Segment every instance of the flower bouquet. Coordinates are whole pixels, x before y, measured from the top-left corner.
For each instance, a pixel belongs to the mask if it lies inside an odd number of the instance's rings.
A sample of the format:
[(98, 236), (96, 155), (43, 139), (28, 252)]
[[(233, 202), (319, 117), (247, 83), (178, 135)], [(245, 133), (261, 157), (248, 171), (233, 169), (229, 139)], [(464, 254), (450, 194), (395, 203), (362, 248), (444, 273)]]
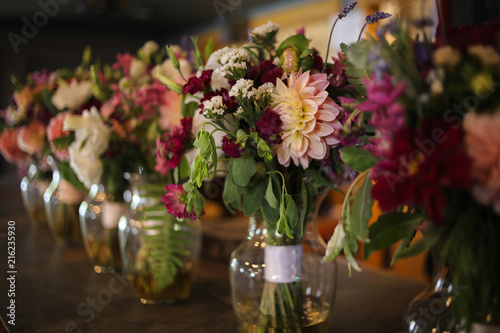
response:
[(118, 242), (118, 222), (121, 216), (127, 209), (127, 204), (124, 200), (124, 193), (130, 185), (123, 175), (136, 173), (149, 174), (154, 173), (157, 168), (154, 156), (156, 138), (180, 123), (180, 99), (157, 80), (155, 76), (157, 72), (174, 72), (172, 79), (178, 74), (173, 67), (168, 65), (168, 59), (164, 61), (165, 53), (154, 41), (148, 41), (138, 52), (136, 57), (127, 53), (117, 55), (117, 62), (111, 65), (95, 65), (90, 68), (90, 88), (94, 97), (100, 102), (99, 108), (92, 107), (81, 114), (71, 114), (64, 120), (64, 130), (74, 131), (74, 138), (70, 143), (68, 150), (71, 167), (90, 193), (80, 208), (80, 221), (88, 254), (94, 263), (96, 271), (116, 270), (122, 268)]
[[(500, 322), (500, 248), (497, 238), (500, 233), (499, 215), (498, 158), (498, 140), (500, 95), (497, 88), (500, 77), (500, 55), (492, 46), (468, 45), (460, 49), (447, 45), (434, 45), (424, 38), (412, 40), (407, 33), (406, 25), (394, 21), (377, 32), (377, 40), (371, 39), (343, 48), (353, 68), (367, 68), (367, 74), (363, 81), (366, 86), (366, 98), (355, 106), (359, 114), (357, 126), (366, 128), (366, 134), (358, 143), (341, 151), (341, 156), (346, 163), (367, 177), (358, 181), (361, 186), (357, 192), (350, 212), (346, 211), (329, 245), (333, 257), (348, 243), (357, 239), (364, 242), (364, 254), (366, 258), (374, 251), (401, 241), (393, 260), (413, 255), (431, 247), (437, 251), (439, 259), (451, 272), (453, 290), (451, 298), (444, 300), (447, 308), (451, 303), (452, 317), (448, 329), (471, 331), (475, 323), (498, 326)], [(408, 318), (408, 329), (412, 332), (434, 328), (426, 317), (418, 317), (418, 311)], [(373, 225), (368, 225), (374, 198), (384, 212)], [(424, 234), (422, 240), (413, 240), (417, 232)], [(417, 26), (424, 29), (426, 23), (422, 21)], [(392, 36), (395, 43), (388, 43), (388, 36)]]
[(50, 149), (46, 136), (46, 126), (53, 116), (45, 106), (43, 98), (45, 93), (54, 89), (56, 73), (49, 73), (42, 71), (29, 74), (25, 83), (21, 83), (16, 77), (11, 78), (17, 90), (13, 93), (12, 101), (5, 110), (0, 112), (0, 152), (6, 160), (16, 165), (20, 174), (27, 174), (23, 178), (21, 184), (24, 205), (33, 223), (47, 224), (43, 200), (43, 195), (50, 181), (50, 171), (46, 161), (47, 155)]
[[(117, 217), (114, 224), (115, 232), (105, 225), (104, 236), (111, 233), (119, 238), (124, 271), (141, 302), (148, 304), (171, 303), (189, 296), (197, 265), (197, 255), (199, 251), (199, 234), (196, 221), (167, 213), (161, 197), (165, 194), (165, 184), (174, 185), (187, 176), (177, 166), (189, 167), (184, 154), (192, 145), (191, 120), (188, 110), (181, 110), (181, 96), (169, 89), (158, 80), (157, 76), (176, 82), (191, 74), (191, 67), (185, 57), (185, 52), (176, 46), (169, 49), (176, 58), (174, 65), (171, 57), (165, 59), (166, 52), (153, 42), (146, 42), (136, 55), (120, 54), (116, 63), (99, 71), (96, 66), (93, 70), (93, 92), (104, 102), (100, 110), (92, 110), (88, 116), (96, 117), (91, 126), (86, 126), (84, 117), (71, 117), (66, 122), (66, 126), (75, 130), (77, 139), (80, 131), (86, 131), (80, 137), (88, 151), (76, 151), (88, 164), (78, 163), (77, 167), (86, 170), (92, 170), (92, 164), (100, 165), (100, 172), (88, 183), (101, 184), (105, 190), (116, 198), (128, 186), (123, 182), (130, 181), (132, 196), (126, 214), (121, 218)], [(92, 256), (107, 251), (106, 242), (97, 243), (96, 230), (91, 230), (93, 211), (91, 206), (96, 204), (89, 201), (85, 209), (85, 223), (87, 227), (89, 248), (97, 248), (101, 251), (88, 252), (94, 260), (99, 256)], [(101, 138), (105, 139), (98, 145), (90, 143)], [(117, 232), (118, 219), (121, 223)], [(109, 203), (103, 206), (109, 210)]]
[(343, 184), (352, 177), (353, 171), (340, 161), (338, 150), (351, 134), (343, 132), (343, 124), (351, 121), (349, 110), (342, 107), (343, 102), (352, 100), (357, 94), (353, 85), (348, 83), (343, 61), (335, 58), (334, 64), (324, 63), (317, 51), (309, 48), (309, 40), (300, 32), (277, 44), (275, 37), (279, 26), (270, 22), (251, 31), (251, 43), (238, 48), (225, 47), (203, 57), (197, 52), (198, 73), (181, 86), (166, 82), (183, 93), (186, 106), (195, 106), (194, 124), (199, 124), (194, 145), (198, 151), (189, 171), (189, 181), (183, 184), (188, 194), (179, 198), (188, 211), (193, 210), (199, 215), (204, 204), (204, 199), (199, 189), (205, 179), (213, 178), (219, 172), (227, 173), (222, 197), (228, 209), (242, 211), (251, 218), (248, 239), (231, 255), (231, 284), (233, 303), (236, 312), (242, 323), (241, 331), (296, 330), (327, 329), (334, 301), (336, 267), (334, 263), (324, 262), (325, 245), (315, 229), (315, 212), (328, 189), (338, 190), (333, 184)]

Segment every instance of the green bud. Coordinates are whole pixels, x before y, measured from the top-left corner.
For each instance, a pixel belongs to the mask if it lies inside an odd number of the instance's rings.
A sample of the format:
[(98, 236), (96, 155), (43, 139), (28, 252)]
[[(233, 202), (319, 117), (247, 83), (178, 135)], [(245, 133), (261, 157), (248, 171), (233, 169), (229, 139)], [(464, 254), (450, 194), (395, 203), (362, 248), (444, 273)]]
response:
[(299, 53), (297, 49), (293, 47), (289, 47), (285, 49), (280, 57), (281, 65), (282, 63), (282, 68), (286, 73), (291, 74), (292, 72), (296, 72), (299, 70), (299, 66), (300, 60)]
[(181, 69), (180, 68), (180, 66), (178, 58), (176, 56), (174, 51), (173, 50), (173, 46), (171, 45), (166, 47), (167, 51), (172, 62), (173, 67), (177, 70)]

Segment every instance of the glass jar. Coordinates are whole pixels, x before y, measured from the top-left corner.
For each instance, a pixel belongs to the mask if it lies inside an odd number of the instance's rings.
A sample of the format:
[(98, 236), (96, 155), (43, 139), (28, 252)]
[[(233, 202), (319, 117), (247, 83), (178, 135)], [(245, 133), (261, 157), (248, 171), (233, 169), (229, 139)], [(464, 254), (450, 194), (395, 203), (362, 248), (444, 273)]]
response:
[(126, 202), (121, 201), (112, 194), (106, 192), (104, 185), (99, 184), (92, 185), (88, 195), (81, 204), (79, 209), (80, 223), (84, 245), (97, 273), (116, 272), (121, 271), (122, 267), (118, 236), (118, 223), (120, 218), (126, 211), (128, 206)]
[(413, 299), (405, 313), (404, 318), (404, 324), (405, 332), (412, 333), (444, 333), (448, 332), (452, 317), (452, 311), (451, 307), (453, 292), (452, 278), (449, 275), (449, 270), (442, 262), (438, 260), (438, 250), (434, 248), (430, 251), (433, 263), (433, 279), (429, 285)]
[(43, 173), (34, 163), (30, 165), (26, 176), (22, 178), (20, 185), (24, 206), (31, 221), (38, 225), (47, 225), (47, 220), (43, 198), (44, 193), (48, 187), (50, 182), (47, 173)]
[(240, 332), (326, 332), (329, 326), (335, 298), (337, 266), (335, 261), (328, 262), (323, 260), (326, 250), (326, 244), (317, 231), (317, 211), (326, 193), (318, 197), (307, 219), (303, 237), (296, 236), (293, 240), (277, 235), (274, 226), (263, 220), (259, 214), (251, 216), (247, 237), (239, 247), (233, 251), (230, 261), (231, 292), (234, 309), (241, 323)]
[(54, 236), (59, 241), (71, 245), (81, 244), (82, 240), (78, 211), (81, 203), (85, 196), (85, 193), (73, 186), (71, 183), (64, 179), (61, 173), (58, 169), (55, 161), (49, 156), (47, 161), (53, 172), (53, 176), (52, 180), (44, 194), (44, 201), (48, 224)]
[(132, 185), (132, 198), (130, 207), (126, 215), (120, 219), (119, 232), (121, 254), (125, 273), (136, 295), (143, 304), (171, 304), (189, 297), (198, 267), (201, 241), (201, 229), (199, 221), (189, 219), (179, 220), (167, 212), (165, 206), (161, 201), (161, 196), (165, 194), (164, 185), (155, 177), (140, 175), (131, 175), (129, 179)]

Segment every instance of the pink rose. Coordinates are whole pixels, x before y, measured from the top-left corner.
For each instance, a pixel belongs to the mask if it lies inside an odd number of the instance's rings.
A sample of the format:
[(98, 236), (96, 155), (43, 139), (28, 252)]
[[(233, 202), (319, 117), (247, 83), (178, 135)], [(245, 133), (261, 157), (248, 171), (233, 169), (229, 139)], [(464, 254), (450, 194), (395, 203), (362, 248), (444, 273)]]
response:
[(18, 129), (12, 128), (8, 128), (3, 131), (0, 137), (0, 152), (8, 162), (16, 164), (20, 164), (24, 162), (28, 156), (27, 154), (20, 149), (17, 143)]
[(20, 149), (25, 152), (33, 155), (41, 153), (42, 150), (45, 144), (46, 131), (43, 123), (35, 121), (35, 122), (21, 128), (18, 133), (17, 142)]

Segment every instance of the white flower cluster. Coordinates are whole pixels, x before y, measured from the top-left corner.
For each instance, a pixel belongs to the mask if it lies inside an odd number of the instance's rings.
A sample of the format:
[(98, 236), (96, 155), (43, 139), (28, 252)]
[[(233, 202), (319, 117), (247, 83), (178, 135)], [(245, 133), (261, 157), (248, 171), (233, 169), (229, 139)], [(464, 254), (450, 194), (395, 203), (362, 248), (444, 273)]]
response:
[(274, 85), (269, 82), (262, 85), (256, 89), (253, 85), (255, 81), (247, 79), (239, 79), (233, 86), (229, 92), (229, 96), (240, 98), (244, 98), (251, 99), (256, 101), (264, 98), (268, 96), (272, 93), (274, 89)]
[(253, 95), (255, 95), (256, 90), (253, 86), (254, 82), (253, 80), (245, 79), (239, 79), (232, 87), (229, 92), (229, 96), (240, 98), (246, 98), (250, 99)]
[(240, 105), (234, 113), (234, 116), (238, 116), (244, 112), (243, 106), (242, 108)]
[(274, 85), (270, 82), (266, 82), (268, 83), (265, 83), (258, 88), (255, 94), (256, 99), (260, 99), (268, 96), (274, 92)]
[[(214, 71), (220, 74), (225, 77), (230, 77), (234, 76), (234, 72), (239, 71), (243, 71), (247, 69), (247, 63), (251, 62), (248, 55), (244, 49), (240, 48), (233, 49), (229, 48), (226, 52), (221, 55), (219, 61), (222, 66), (218, 68)], [(226, 48), (223, 49), (218, 51), (226, 50)]]
[(280, 27), (280, 25), (276, 24), (271, 21), (268, 21), (267, 23), (258, 27), (255, 28), (250, 32), (254, 35), (265, 35), (272, 32), (277, 31)]
[(208, 100), (204, 101), (203, 104), (204, 107), (203, 114), (205, 117), (210, 118), (214, 116), (222, 116), (225, 114), (226, 110), (227, 107), (223, 104), (223, 101), (222, 96), (215, 96)]

